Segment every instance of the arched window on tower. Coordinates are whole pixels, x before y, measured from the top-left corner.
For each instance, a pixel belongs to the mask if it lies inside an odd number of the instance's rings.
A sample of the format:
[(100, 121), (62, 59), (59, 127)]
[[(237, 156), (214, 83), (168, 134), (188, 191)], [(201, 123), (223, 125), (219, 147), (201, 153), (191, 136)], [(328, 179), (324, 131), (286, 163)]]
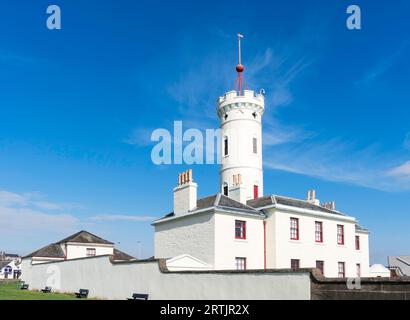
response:
[(229, 152), (228, 138), (226, 135), (224, 138), (224, 156), (227, 156)]
[(228, 196), (228, 183), (224, 182), (223, 185), (223, 195)]

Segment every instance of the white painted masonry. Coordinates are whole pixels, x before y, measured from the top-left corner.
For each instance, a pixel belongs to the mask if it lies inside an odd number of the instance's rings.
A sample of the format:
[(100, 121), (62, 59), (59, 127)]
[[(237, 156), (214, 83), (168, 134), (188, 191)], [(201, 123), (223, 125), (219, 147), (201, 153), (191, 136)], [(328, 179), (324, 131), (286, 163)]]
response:
[(177, 218), (165, 220), (167, 223), (160, 223), (155, 225), (155, 257), (170, 258), (183, 254), (189, 254), (206, 263), (213, 265), (215, 264), (215, 258), (214, 254), (215, 250), (214, 244), (215, 234), (215, 218), (212, 212), (199, 212), (195, 214), (187, 214)]
[(234, 273), (226, 272), (161, 272), (157, 261), (144, 261), (112, 264), (106, 255), (92, 258), (69, 260), (65, 261), (32, 265), (29, 258), (23, 259), (23, 267), (22, 280), (29, 284), (31, 289), (41, 289), (50, 284), (54, 291), (67, 292), (76, 292), (81, 288), (89, 289), (89, 297), (95, 297), (107, 299), (125, 299), (131, 297), (133, 293), (148, 293), (150, 300), (190, 300), (247, 300), (260, 299), (309, 300), (311, 296), (311, 285), (309, 272), (265, 272), (246, 273), (238, 272)]
[(63, 249), (65, 246), (66, 250), (67, 259), (73, 259), (85, 257), (87, 256), (87, 249), (94, 249), (97, 256), (100, 255), (113, 255), (114, 245), (94, 243), (80, 243), (70, 242), (66, 244), (66, 246), (62, 245)]
[[(244, 90), (244, 94), (240, 95), (235, 91), (228, 92), (217, 100), (217, 111), (221, 124), (221, 128), (222, 132), (221, 137), (222, 142), (220, 179), (221, 193), (223, 193), (223, 189), (224, 183), (227, 183), (230, 189), (235, 187), (233, 179), (234, 175), (240, 174), (242, 178), (242, 187), (246, 197), (239, 197), (245, 200), (253, 199), (254, 195), (254, 185), (258, 186), (258, 192), (259, 196), (263, 195), (262, 143), (262, 117), (264, 110), (264, 95), (256, 93), (250, 90)], [(228, 153), (225, 155), (225, 138), (228, 142)], [(254, 153), (253, 142), (254, 137), (256, 140), (256, 153)]]
[[(346, 277), (356, 277), (356, 265), (360, 264), (361, 272), (361, 276), (365, 277), (369, 276), (369, 262), (368, 233), (356, 231), (355, 227), (356, 223), (355, 219), (351, 217), (306, 210), (296, 210), (293, 208), (286, 208), (283, 205), (281, 208), (266, 210), (268, 216), (266, 220), (267, 230), (267, 268), (289, 268), (291, 259), (295, 259), (300, 260), (300, 268), (316, 268), (316, 261), (324, 261), (324, 275), (327, 277), (338, 277), (338, 262), (345, 262), (345, 273)], [(299, 240), (290, 240), (290, 218), (295, 218), (299, 219)], [(315, 221), (322, 222), (323, 226), (323, 242), (315, 242)], [(344, 245), (337, 245), (337, 225), (344, 225)], [(355, 235), (360, 236), (360, 250), (356, 250), (355, 245)]]
[[(228, 269), (233, 270), (235, 269), (235, 257), (243, 257), (247, 259), (247, 269), (263, 269), (264, 258), (263, 251), (263, 217), (258, 217), (242, 215), (240, 216), (233, 214), (219, 212), (215, 212), (215, 269), (220, 270)], [(235, 220), (246, 221), (246, 239), (235, 239)]]

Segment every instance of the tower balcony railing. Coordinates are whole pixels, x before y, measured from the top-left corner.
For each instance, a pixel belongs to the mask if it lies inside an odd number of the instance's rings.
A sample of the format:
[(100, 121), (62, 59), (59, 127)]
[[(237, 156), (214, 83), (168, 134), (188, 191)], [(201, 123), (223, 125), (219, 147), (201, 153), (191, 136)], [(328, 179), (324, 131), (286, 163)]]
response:
[(248, 98), (257, 99), (261, 101), (264, 101), (264, 95), (262, 92), (258, 93), (252, 90), (243, 90), (242, 94), (235, 90), (231, 90), (223, 95), (224, 96), (219, 97), (217, 101), (219, 105), (227, 100), (238, 98)]

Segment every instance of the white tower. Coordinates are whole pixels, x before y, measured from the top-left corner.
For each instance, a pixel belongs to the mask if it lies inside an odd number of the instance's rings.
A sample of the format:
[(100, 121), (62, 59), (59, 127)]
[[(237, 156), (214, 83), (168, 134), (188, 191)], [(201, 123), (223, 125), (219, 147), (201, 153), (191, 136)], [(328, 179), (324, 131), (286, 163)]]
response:
[(242, 85), (242, 74), (244, 68), (241, 62), (240, 40), (242, 36), (238, 34), (239, 54), (239, 62), (235, 69), (238, 73), (237, 86), (236, 90), (230, 91), (218, 99), (217, 104), (217, 114), (221, 121), (222, 141), (220, 180), (221, 193), (245, 204), (247, 200), (263, 196), (262, 141), (262, 117), (264, 110), (264, 97), (263, 93), (256, 93), (251, 90), (243, 90)]

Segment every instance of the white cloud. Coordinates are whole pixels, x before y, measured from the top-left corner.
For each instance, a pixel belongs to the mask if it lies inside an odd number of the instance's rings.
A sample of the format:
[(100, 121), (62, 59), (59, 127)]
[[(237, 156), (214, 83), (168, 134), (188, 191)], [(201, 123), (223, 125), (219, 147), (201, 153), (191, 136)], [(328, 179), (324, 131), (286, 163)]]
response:
[(408, 161), (400, 165), (389, 170), (388, 173), (390, 175), (396, 177), (400, 179), (409, 179), (410, 181), (410, 161)]
[(10, 234), (17, 236), (25, 237), (27, 235), (40, 234), (42, 233), (71, 232), (76, 229), (79, 224), (79, 219), (71, 215), (65, 214), (50, 214), (28, 208), (15, 208), (0, 206), (0, 221), (3, 221), (0, 225), (0, 232), (3, 236)]
[(28, 207), (41, 209), (48, 210), (62, 210), (75, 208), (79, 208), (80, 206), (76, 204), (62, 203), (56, 203), (45, 200), (45, 196), (40, 193), (36, 192), (23, 193), (19, 194), (7, 191), (0, 190), (0, 206), (24, 207)]

